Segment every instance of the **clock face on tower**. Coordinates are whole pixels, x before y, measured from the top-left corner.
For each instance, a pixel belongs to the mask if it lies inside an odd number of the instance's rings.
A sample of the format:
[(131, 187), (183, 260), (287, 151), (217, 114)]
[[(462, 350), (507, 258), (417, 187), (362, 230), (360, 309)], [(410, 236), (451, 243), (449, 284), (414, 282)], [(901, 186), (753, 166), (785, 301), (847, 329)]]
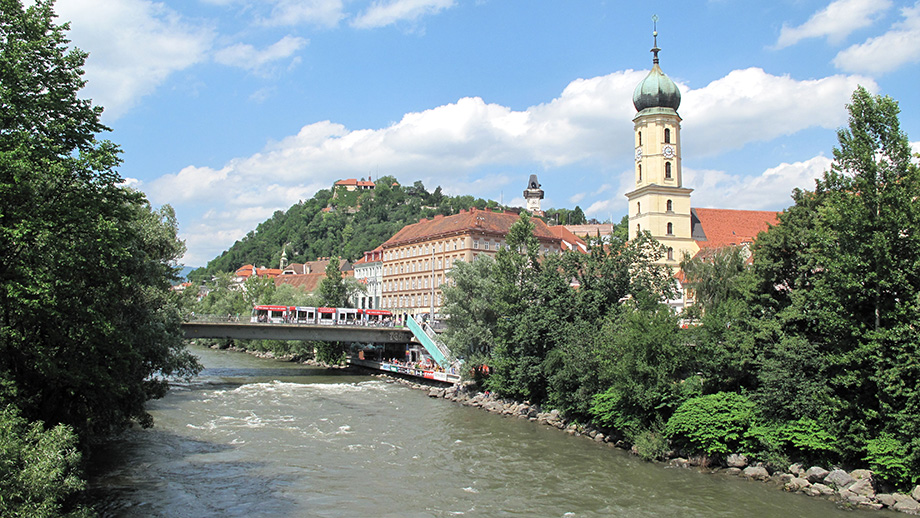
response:
[(637, 147), (635, 152), (636, 160), (637, 161), (641, 160), (642, 156), (642, 149), (641, 147)]
[(670, 146), (665, 146), (663, 150), (663, 154), (665, 158), (672, 158), (674, 155), (674, 151), (672, 147)]

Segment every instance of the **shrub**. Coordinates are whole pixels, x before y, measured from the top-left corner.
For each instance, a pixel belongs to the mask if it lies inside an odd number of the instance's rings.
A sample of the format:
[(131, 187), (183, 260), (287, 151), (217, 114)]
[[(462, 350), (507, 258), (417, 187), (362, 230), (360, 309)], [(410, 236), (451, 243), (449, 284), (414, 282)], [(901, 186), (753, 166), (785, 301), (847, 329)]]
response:
[(883, 433), (878, 437), (867, 442), (866, 449), (866, 455), (865, 459), (869, 464), (870, 469), (882, 479), (898, 487), (905, 488), (911, 482), (909, 469), (907, 463), (907, 447), (898, 439), (887, 433)]
[(0, 516), (39, 518), (65, 516), (74, 518), (89, 516), (89, 511), (80, 508), (65, 515), (65, 501), (84, 488), (84, 481), (77, 475), (81, 456), (76, 446), (77, 437), (71, 428), (65, 425), (59, 425), (46, 431), (41, 422), (27, 422), (13, 405), (7, 405), (0, 413)]
[(752, 427), (748, 433), (748, 438), (760, 443), (764, 461), (770, 458), (784, 459), (777, 462), (778, 467), (788, 463), (785, 457), (790, 456), (798, 460), (816, 463), (831, 461), (837, 451), (837, 439), (814, 420), (807, 418), (801, 418), (796, 421), (769, 424)]
[(690, 399), (681, 404), (668, 421), (665, 430), (668, 437), (678, 444), (683, 444), (694, 450), (711, 455), (723, 455), (734, 452), (742, 452), (748, 450), (748, 445), (745, 441), (746, 433), (752, 424), (755, 405), (745, 395), (729, 392), (722, 392)]
[(632, 438), (632, 442), (636, 453), (646, 461), (666, 459), (670, 451), (669, 443), (665, 434), (658, 429), (645, 430), (636, 434)]

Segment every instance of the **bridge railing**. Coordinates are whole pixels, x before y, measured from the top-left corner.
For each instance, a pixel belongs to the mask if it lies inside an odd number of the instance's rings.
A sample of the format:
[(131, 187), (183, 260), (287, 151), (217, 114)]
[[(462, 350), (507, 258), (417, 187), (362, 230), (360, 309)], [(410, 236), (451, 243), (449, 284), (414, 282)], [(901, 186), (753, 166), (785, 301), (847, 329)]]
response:
[(387, 328), (404, 328), (404, 324), (397, 324), (393, 321), (387, 322), (378, 322), (357, 320), (344, 322), (334, 321), (330, 323), (322, 323), (297, 321), (285, 322), (281, 323), (275, 322), (251, 322), (249, 315), (227, 315), (201, 314), (191, 313), (184, 316), (184, 321), (191, 323), (235, 323), (257, 325), (322, 325), (326, 326), (331, 325), (347, 327), (351, 326), (360, 327)]

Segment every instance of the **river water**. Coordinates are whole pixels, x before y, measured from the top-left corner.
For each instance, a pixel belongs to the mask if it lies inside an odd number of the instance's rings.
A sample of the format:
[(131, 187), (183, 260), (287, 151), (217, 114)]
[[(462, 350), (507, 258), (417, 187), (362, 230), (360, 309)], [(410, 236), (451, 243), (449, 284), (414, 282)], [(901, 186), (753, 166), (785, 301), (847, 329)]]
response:
[(167, 396), (148, 405), (156, 423), (152, 429), (131, 429), (96, 454), (89, 484), (101, 517), (124, 517), (537, 517), (879, 517), (889, 513), (844, 511), (828, 501), (783, 492), (770, 485), (647, 463), (614, 448), (520, 419), (499, 416), (441, 399), (427, 398), (427, 393), (370, 377), (257, 358), (242, 353), (194, 348), (206, 368), (195, 381), (175, 385)]

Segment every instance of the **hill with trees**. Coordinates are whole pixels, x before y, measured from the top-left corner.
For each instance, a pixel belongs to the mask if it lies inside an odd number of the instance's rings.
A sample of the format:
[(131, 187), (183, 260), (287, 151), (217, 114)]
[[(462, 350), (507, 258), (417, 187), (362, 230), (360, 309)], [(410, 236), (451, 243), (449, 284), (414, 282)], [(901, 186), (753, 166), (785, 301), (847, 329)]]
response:
[[(420, 180), (409, 186), (401, 186), (393, 176), (383, 176), (376, 180), (376, 189), (367, 191), (321, 190), (312, 198), (294, 205), (286, 211), (279, 210), (206, 266), (190, 273), (188, 278), (198, 281), (210, 278), (220, 272), (231, 272), (245, 264), (264, 266), (278, 265), (284, 249), (290, 262), (303, 262), (321, 257), (339, 256), (354, 261), (384, 242), (406, 225), (415, 223), (422, 218), (431, 218), (437, 215), (452, 215), (473, 207), (481, 209), (508, 210), (497, 202), (467, 195), (455, 196), (444, 195), (440, 186), (430, 193)], [(547, 211), (547, 221), (555, 222), (557, 213), (562, 214), (562, 220), (574, 224), (584, 222), (584, 213), (577, 206), (574, 210), (562, 209)]]

